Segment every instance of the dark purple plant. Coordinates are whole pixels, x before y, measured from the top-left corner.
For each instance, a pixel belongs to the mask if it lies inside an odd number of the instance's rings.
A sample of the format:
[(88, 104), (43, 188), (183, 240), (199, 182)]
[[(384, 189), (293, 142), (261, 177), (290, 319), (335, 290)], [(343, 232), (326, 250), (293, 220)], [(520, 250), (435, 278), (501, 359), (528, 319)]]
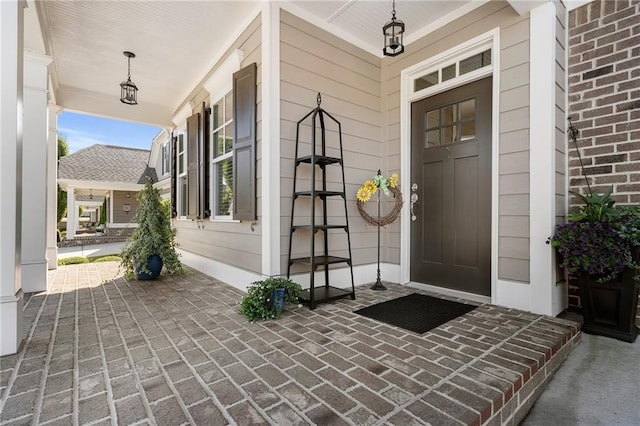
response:
[(549, 239), (550, 244), (556, 248), (562, 259), (561, 266), (565, 268), (571, 273), (578, 274), (583, 273), (599, 276), (606, 279), (612, 278), (623, 271), (627, 267), (633, 266), (631, 254), (631, 245), (628, 239), (621, 238), (619, 231), (615, 225), (608, 222), (592, 222), (582, 221), (557, 226), (554, 236)]

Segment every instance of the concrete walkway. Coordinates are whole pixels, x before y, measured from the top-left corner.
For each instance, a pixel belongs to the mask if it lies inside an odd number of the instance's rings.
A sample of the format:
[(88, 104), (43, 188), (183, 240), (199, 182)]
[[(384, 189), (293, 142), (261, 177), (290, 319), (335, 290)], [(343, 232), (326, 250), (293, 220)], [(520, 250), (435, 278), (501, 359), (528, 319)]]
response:
[(632, 344), (600, 336), (583, 334), (581, 343), (575, 348), (562, 366), (549, 383), (522, 424), (524, 426), (543, 426), (554, 425), (571, 426), (575, 425), (630, 426), (640, 425), (640, 338)]
[(58, 249), (58, 259), (78, 256), (85, 257), (93, 256), (118, 255), (121, 251), (124, 243), (120, 242), (118, 243), (99, 244), (71, 247), (63, 247)]
[(27, 336), (20, 353), (0, 358), (0, 424), (95, 425), (221, 425), (225, 424), (438, 425), (516, 424), (523, 418), (547, 382), (581, 338), (575, 322), (485, 304), (422, 335), (353, 314), (358, 309), (415, 292), (415, 288), (390, 284), (386, 292), (376, 292), (365, 286), (356, 288), (356, 300), (342, 299), (314, 309), (290, 307), (280, 320), (251, 324), (237, 312), (242, 292), (220, 281), (196, 272), (186, 277), (163, 277), (151, 283), (123, 279), (115, 262), (63, 266), (50, 272), (51, 288), (48, 292), (29, 295), (24, 308)]

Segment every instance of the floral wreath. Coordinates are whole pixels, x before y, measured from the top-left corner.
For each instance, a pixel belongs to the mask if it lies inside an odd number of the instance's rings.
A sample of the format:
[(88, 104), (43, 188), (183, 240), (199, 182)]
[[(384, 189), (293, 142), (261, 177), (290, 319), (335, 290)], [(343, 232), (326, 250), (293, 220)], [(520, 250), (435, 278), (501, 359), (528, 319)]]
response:
[[(389, 179), (379, 174), (375, 176), (372, 180), (365, 181), (362, 187), (358, 190), (356, 195), (357, 201), (357, 208), (362, 218), (368, 223), (375, 226), (384, 226), (393, 223), (399, 216), (403, 203), (402, 194), (398, 186), (398, 176), (395, 172)], [(381, 217), (373, 217), (364, 210), (364, 206), (378, 190), (382, 191), (387, 197), (391, 193), (395, 199), (394, 207), (388, 215)]]

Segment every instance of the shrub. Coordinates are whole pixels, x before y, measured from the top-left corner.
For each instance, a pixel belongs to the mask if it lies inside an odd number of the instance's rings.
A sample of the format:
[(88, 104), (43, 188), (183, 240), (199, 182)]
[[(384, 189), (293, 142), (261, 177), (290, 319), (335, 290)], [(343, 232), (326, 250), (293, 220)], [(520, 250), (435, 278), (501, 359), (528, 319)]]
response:
[(249, 287), (247, 293), (242, 300), (239, 312), (248, 318), (250, 322), (279, 318), (281, 314), (276, 307), (273, 300), (273, 293), (275, 289), (281, 288), (285, 288), (285, 301), (298, 304), (298, 298), (302, 290), (301, 286), (287, 278), (279, 277), (275, 277), (252, 283)]
[(104, 255), (106, 256), (89, 257), (90, 262), (95, 263), (106, 262), (110, 262), (115, 261), (119, 262), (123, 259), (119, 256), (115, 255)]
[(59, 259), (58, 260), (58, 266), (77, 264), (82, 264), (89, 263), (89, 259), (85, 257), (78, 256), (75, 256), (71, 257)]

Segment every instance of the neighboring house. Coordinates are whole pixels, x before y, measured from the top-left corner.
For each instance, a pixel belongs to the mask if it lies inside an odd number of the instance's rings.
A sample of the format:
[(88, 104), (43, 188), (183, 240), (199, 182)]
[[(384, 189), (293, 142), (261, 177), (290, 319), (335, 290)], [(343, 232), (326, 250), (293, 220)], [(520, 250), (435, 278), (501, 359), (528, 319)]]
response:
[(168, 130), (164, 129), (155, 136), (151, 146), (151, 149), (148, 163), (155, 171), (157, 178), (154, 185), (160, 192), (161, 197), (164, 199), (169, 199), (171, 195), (170, 191), (171, 185), (170, 177), (171, 177), (170, 169), (171, 165), (171, 134)]
[[(34, 8), (22, 9), (16, 1), (1, 3), (2, 68), (15, 72), (2, 78), (3, 163), (0, 172), (4, 198), (18, 201), (4, 204), (0, 230), (3, 246), (0, 280), (3, 322), (10, 331), (20, 330), (21, 278), (11, 266), (20, 267), (19, 223), (10, 219), (22, 215), (24, 224), (50, 217), (55, 205), (43, 194), (56, 192), (51, 170), (55, 162), (55, 105), (47, 105), (47, 100), (73, 110), (159, 126), (166, 131), (155, 139), (148, 164), (157, 171), (162, 164), (161, 187), (165, 189), (168, 175), (178, 241), (187, 264), (241, 289), (260, 277), (286, 274), (297, 121), (316, 106), (316, 93), (322, 93), (322, 107), (341, 122), (355, 284), (374, 282), (377, 268), (377, 228), (365, 224), (356, 211), (355, 191), (379, 169), (385, 176), (398, 172), (406, 205), (399, 221), (382, 229), (382, 280), (440, 291), (448, 294), (544, 314), (557, 314), (567, 306), (567, 286), (556, 267), (555, 254), (546, 241), (568, 208), (567, 102), (568, 12), (564, 1), (493, 1), (397, 2), (397, 17), (407, 24), (404, 53), (395, 57), (382, 56), (382, 26), (390, 17), (390, 2), (305, 2), (162, 2), (149, 9), (136, 2), (123, 2), (112, 8), (109, 2), (35, 2)], [(132, 37), (135, 30), (137, 57), (131, 61), (131, 77), (141, 89), (138, 106), (124, 105), (118, 99), (125, 61), (112, 53), (134, 48), (122, 40)], [(25, 124), (24, 140), (26, 169), (40, 171), (23, 186), (32, 196), (22, 201), (20, 184), (28, 180), (16, 164), (21, 155), (21, 122), (13, 112), (23, 99), (17, 71), (24, 69)], [(45, 246), (48, 259), (55, 255), (55, 236), (47, 220), (45, 245), (41, 234), (26, 228), (22, 246)], [(143, 18), (164, 31), (144, 32), (123, 21), (122, 16)], [(618, 14), (638, 13), (638, 4), (621, 0)], [(292, 253), (301, 255), (310, 244), (309, 237), (293, 245)], [(345, 252), (347, 239), (337, 234), (335, 250)], [(411, 221), (410, 198), (417, 194), (416, 221)], [(30, 281), (46, 289), (46, 273)], [(43, 254), (36, 250), (39, 260), (29, 264), (47, 265)], [(329, 206), (329, 216), (337, 216), (339, 207)], [(83, 55), (68, 47), (83, 44)], [(309, 275), (297, 274), (293, 277), (304, 283)], [(328, 147), (335, 154), (335, 133)], [(29, 50), (22, 61), (19, 45)], [(59, 24), (74, 18), (73, 28)], [(41, 140), (50, 140), (45, 155)], [(3, 342), (0, 354), (11, 352)], [(330, 186), (341, 181), (330, 175)], [(309, 171), (300, 172), (308, 181)]]
[(58, 182), (61, 188), (67, 192), (67, 239), (73, 239), (79, 223), (78, 208), (98, 209), (106, 197), (106, 235), (115, 235), (123, 229), (135, 227), (134, 217), (137, 209), (136, 193), (144, 187), (147, 177), (155, 183), (158, 179), (154, 168), (149, 166), (150, 151), (116, 146), (96, 144), (60, 158), (58, 166)]

